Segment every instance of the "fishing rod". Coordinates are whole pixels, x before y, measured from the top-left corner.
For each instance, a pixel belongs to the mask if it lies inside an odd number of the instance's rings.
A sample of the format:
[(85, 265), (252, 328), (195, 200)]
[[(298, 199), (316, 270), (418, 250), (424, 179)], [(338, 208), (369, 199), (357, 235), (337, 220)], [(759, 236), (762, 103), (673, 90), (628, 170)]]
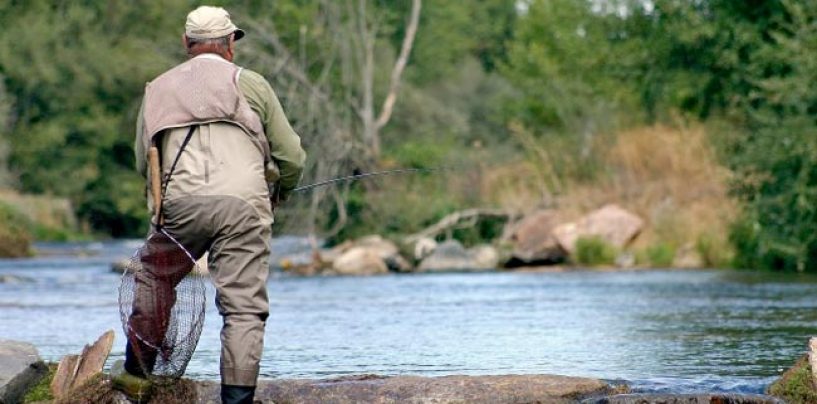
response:
[(295, 188), (292, 192), (299, 192), (308, 190), (341, 182), (354, 181), (366, 178), (401, 174), (440, 171), (450, 169), (446, 167), (440, 167), (436, 168), (410, 168), (386, 170), (358, 174), (335, 178)]

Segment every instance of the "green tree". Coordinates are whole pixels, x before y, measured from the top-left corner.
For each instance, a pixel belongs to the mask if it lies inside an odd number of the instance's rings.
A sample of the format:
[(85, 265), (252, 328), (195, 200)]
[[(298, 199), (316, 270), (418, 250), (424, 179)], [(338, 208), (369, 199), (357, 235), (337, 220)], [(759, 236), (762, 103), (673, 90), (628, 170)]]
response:
[(737, 226), (733, 237), (740, 248), (738, 257), (742, 266), (781, 269), (817, 271), (817, 235), (814, 231), (817, 221), (817, 125), (815, 121), (817, 110), (817, 10), (816, 4), (785, 1), (783, 5), (785, 13), (775, 19), (766, 35), (771, 39), (755, 52), (754, 92), (744, 95), (742, 104), (746, 111), (749, 134), (733, 139), (733, 164), (740, 176), (738, 193), (747, 203), (747, 214), (742, 223)]
[(172, 63), (172, 57), (181, 52), (170, 50), (178, 46), (178, 34), (167, 35), (169, 21), (183, 21), (186, 4), (179, 2), (150, 6), (120, 2), (63, 2), (33, 1), (22, 4), (6, 4), (0, 12), (0, 21), (6, 29), (0, 34), (0, 74), (5, 76), (7, 89), (16, 100), (13, 109), (16, 120), (10, 131), (11, 151), (10, 165), (23, 191), (35, 193), (49, 193), (70, 198), (83, 218), (96, 229), (117, 236), (139, 234), (144, 227), (145, 212), (141, 189), (142, 181), (133, 171), (132, 141), (134, 115), (144, 83)]

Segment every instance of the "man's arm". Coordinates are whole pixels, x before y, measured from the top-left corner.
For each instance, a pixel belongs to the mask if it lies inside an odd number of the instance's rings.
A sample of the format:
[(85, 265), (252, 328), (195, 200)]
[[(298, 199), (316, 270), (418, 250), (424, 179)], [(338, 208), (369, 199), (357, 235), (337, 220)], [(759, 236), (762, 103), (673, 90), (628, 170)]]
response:
[(261, 119), (270, 148), (272, 158), (280, 170), (280, 178), (278, 182), (281, 196), (285, 198), (288, 193), (298, 185), (303, 172), (306, 154), (301, 145), (300, 138), (292, 128), (274, 91), (268, 82), (259, 74), (249, 70), (243, 69), (239, 78), (239, 87), (252, 109)]
[(147, 168), (146, 153), (142, 139), (142, 135), (144, 124), (144, 118), (143, 114), (144, 106), (144, 97), (143, 99), (137, 115), (136, 126), (136, 133), (134, 146), (136, 167), (137, 170), (143, 177), (147, 177)]

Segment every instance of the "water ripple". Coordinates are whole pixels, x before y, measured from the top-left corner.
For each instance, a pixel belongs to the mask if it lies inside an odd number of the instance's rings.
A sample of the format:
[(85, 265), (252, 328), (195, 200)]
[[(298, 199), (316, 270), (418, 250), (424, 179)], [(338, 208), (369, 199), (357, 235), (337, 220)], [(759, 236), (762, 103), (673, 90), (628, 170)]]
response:
[[(325, 377), (361, 373), (438, 375), (469, 374), (548, 373), (628, 381), (638, 392), (695, 392), (710, 391), (758, 393), (805, 351), (808, 336), (817, 334), (817, 278), (801, 276), (784, 277), (733, 271), (680, 271), (528, 273), (414, 275), (361, 278), (304, 278), (272, 277), (269, 286), (270, 308), (261, 373), (265, 377)], [(77, 351), (107, 329), (121, 330), (115, 298), (119, 279), (100, 261), (66, 257), (27, 261), (0, 262), (0, 273), (31, 278), (33, 283), (0, 284), (0, 337), (34, 342), (44, 357), (52, 360)], [(212, 305), (213, 289), (208, 287), (208, 309), (204, 333), (187, 373), (197, 378), (218, 378), (220, 318)], [(125, 344), (119, 337), (111, 359), (121, 358)]]

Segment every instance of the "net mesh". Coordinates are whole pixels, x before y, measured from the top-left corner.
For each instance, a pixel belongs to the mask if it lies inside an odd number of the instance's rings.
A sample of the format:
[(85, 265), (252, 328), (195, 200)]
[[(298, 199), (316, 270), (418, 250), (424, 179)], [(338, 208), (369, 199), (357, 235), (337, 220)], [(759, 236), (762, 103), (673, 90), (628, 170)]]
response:
[(119, 290), (119, 308), (124, 331), (128, 339), (128, 353), (135, 357), (145, 376), (163, 378), (178, 378), (182, 376), (194, 352), (203, 327), (205, 308), (205, 284), (195, 261), (186, 249), (163, 229), (152, 231), (142, 247), (137, 250), (127, 264)]

